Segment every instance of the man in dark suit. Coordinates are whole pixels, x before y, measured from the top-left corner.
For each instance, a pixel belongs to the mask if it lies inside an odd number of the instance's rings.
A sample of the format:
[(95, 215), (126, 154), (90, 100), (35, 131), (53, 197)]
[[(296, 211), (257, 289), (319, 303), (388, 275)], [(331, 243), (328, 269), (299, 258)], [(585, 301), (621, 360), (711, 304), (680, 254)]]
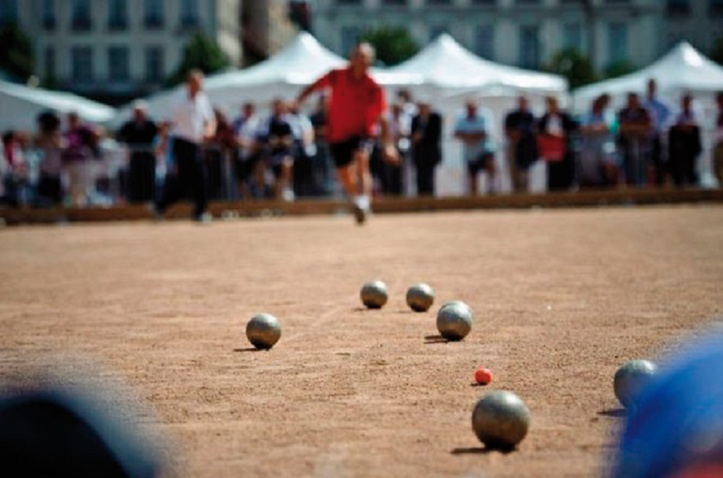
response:
[(442, 159), (441, 146), (440, 146), (442, 130), (442, 118), (440, 114), (432, 110), (429, 104), (423, 101), (419, 103), (418, 114), (413, 118), (411, 127), (412, 143), (412, 157), (416, 172), (417, 193), (421, 196), (425, 195), (434, 196), (434, 181), (435, 169)]
[(128, 188), (127, 195), (130, 203), (148, 202), (154, 199), (155, 193), (155, 176), (156, 158), (153, 149), (153, 143), (158, 132), (157, 124), (147, 117), (147, 107), (144, 101), (137, 101), (133, 108), (133, 118), (125, 123), (118, 132), (117, 139), (121, 142), (126, 144), (129, 150)]

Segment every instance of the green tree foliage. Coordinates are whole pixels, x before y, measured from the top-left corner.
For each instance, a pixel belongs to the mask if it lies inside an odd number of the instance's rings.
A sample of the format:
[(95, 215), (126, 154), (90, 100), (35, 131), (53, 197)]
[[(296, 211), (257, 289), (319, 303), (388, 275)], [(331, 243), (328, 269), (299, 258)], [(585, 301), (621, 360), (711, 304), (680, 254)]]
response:
[(419, 51), (419, 47), (415, 41), (404, 27), (381, 26), (377, 28), (367, 30), (360, 36), (359, 40), (368, 42), (375, 47), (377, 60), (387, 66), (392, 66), (400, 63), (408, 59), (413, 56)]
[(711, 59), (717, 63), (723, 66), (723, 36), (720, 36), (715, 42), (713, 48), (711, 52)]
[(625, 75), (631, 73), (635, 71), (635, 67), (630, 61), (626, 60), (621, 60), (610, 63), (605, 69), (605, 78), (613, 78)]
[(571, 89), (574, 89), (598, 81), (592, 64), (587, 56), (575, 49), (567, 49), (558, 52), (553, 55), (549, 63), (545, 68), (546, 71), (564, 76), (568, 81)]
[(34, 61), (33, 46), (30, 39), (20, 28), (13, 24), (11, 24), (0, 27), (0, 67), (8, 73), (23, 82), (34, 73)]
[(184, 82), (188, 72), (194, 69), (198, 69), (202, 71), (206, 74), (214, 73), (228, 67), (230, 63), (228, 58), (221, 48), (212, 40), (202, 33), (198, 32), (193, 36), (185, 47), (183, 56), (181, 62), (176, 70), (167, 81), (167, 86), (172, 86)]

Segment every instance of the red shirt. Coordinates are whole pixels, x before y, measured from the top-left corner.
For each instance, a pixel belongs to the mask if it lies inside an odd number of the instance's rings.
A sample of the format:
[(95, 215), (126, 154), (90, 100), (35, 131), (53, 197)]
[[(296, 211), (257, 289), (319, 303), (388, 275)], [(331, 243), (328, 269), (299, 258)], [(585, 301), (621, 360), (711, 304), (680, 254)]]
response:
[(330, 88), (329, 109), (327, 123), (328, 141), (333, 143), (347, 140), (354, 136), (369, 137), (374, 135), (376, 122), (386, 109), (387, 105), (383, 88), (366, 73), (359, 79), (353, 79), (351, 68), (347, 68), (332, 70), (315, 82), (313, 89)]

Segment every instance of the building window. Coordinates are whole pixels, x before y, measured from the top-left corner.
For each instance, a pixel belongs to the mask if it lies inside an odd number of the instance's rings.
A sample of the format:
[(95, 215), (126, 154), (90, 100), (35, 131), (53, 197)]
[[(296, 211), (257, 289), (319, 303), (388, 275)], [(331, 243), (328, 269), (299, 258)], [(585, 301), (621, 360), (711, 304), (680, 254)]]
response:
[(41, 16), (42, 25), (45, 30), (54, 30), (56, 26), (56, 21), (55, 0), (42, 0), (41, 9), (42, 7)]
[(180, 21), (182, 27), (195, 27), (199, 25), (198, 10), (198, 0), (180, 0)]
[(46, 78), (55, 78), (56, 74), (56, 69), (55, 67), (56, 63), (56, 59), (55, 50), (53, 46), (49, 46), (45, 48), (44, 55), (44, 72)]
[(163, 48), (155, 46), (146, 48), (145, 57), (145, 64), (146, 80), (151, 83), (158, 83), (164, 80), (164, 63)]
[(162, 28), (164, 23), (164, 9), (163, 0), (144, 0), (144, 24), (146, 28)]
[(72, 20), (71, 22), (73, 31), (85, 31), (90, 30), (92, 25), (91, 18), (91, 0), (72, 0)]
[(608, 41), (609, 63), (615, 63), (628, 61), (628, 28), (626, 24), (622, 23), (611, 23), (608, 27)]
[(127, 10), (127, 4), (126, 0), (109, 0), (108, 21), (108, 27), (112, 30), (126, 30), (128, 21)]
[(17, 24), (19, 19), (18, 10), (18, 5), (17, 0), (0, 0), (0, 25)]
[(108, 49), (108, 68), (109, 80), (112, 82), (118, 82), (127, 81), (129, 78), (129, 51), (127, 47), (113, 46)]
[(691, 9), (690, 0), (667, 0), (666, 5), (666, 13), (671, 16), (686, 16), (690, 14)]
[(86, 84), (93, 82), (93, 70), (92, 51), (91, 47), (82, 46), (80, 47), (73, 47), (71, 50), (71, 62), (72, 72), (71, 74), (73, 82), (77, 83)]
[(723, 0), (709, 0), (709, 13), (716, 16), (720, 16), (723, 15)]
[(535, 69), (539, 68), (541, 61), (541, 45), (539, 31), (539, 26), (529, 25), (520, 27), (519, 58), (519, 63), (521, 67)]
[(563, 33), (562, 44), (563, 50), (573, 50), (581, 52), (583, 48), (582, 44), (583, 40), (582, 35), (582, 27), (579, 23), (563, 24)]
[(345, 26), (347, 27), (342, 27), (340, 32), (341, 36), (341, 47), (342, 55), (346, 56), (358, 42), (360, 38), (361, 34), (361, 30), (357, 27), (351, 26)]
[(447, 25), (433, 25), (429, 27), (428, 33), (428, 37), (429, 41), (435, 40), (441, 35), (447, 33), (449, 29)]
[(475, 35), (475, 51), (478, 56), (491, 60), (494, 59), (494, 25), (481, 25), (477, 27)]

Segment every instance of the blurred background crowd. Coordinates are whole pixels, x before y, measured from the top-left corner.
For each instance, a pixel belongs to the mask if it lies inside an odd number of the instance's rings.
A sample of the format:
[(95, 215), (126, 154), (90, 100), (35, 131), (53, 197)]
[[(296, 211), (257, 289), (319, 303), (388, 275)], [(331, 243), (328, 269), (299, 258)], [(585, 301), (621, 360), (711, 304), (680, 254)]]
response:
[[(437, 170), (447, 163), (462, 164), (459, 190), (468, 195), (530, 192), (531, 174), (540, 173), (547, 191), (573, 191), (586, 188), (663, 187), (700, 187), (698, 163), (703, 159), (702, 131), (694, 95), (682, 93), (678, 104), (668, 104), (657, 97), (657, 82), (651, 78), (642, 92), (630, 91), (622, 108), (613, 108), (608, 93), (595, 97), (585, 114), (571, 114), (553, 95), (545, 98), (543, 111), (533, 111), (525, 94), (518, 97), (516, 106), (497, 119), (483, 101), (470, 98), (449, 126), (432, 98), (416, 98), (404, 88), (388, 99), (390, 123), (402, 161), (398, 165), (385, 162), (380, 154), (373, 154), (371, 166), (377, 196), (408, 196), (437, 195)], [(46, 110), (37, 116), (35, 131), (3, 131), (0, 165), (2, 199), (7, 205), (41, 207), (64, 205), (77, 207), (152, 202), (174, 174), (174, 160), (169, 148), (160, 149), (157, 144), (170, 125), (164, 120), (151, 117), (143, 100), (134, 101), (130, 115), (114, 130), (85, 122), (74, 111), (64, 115)], [(325, 139), (327, 97), (321, 94), (307, 114), (295, 101), (278, 97), (266, 106), (247, 101), (233, 117), (216, 108), (217, 129), (215, 137), (204, 145), (209, 168), (208, 189), (210, 200), (296, 199), (340, 197)], [(708, 152), (718, 184), (723, 184), (723, 91), (716, 96), (717, 115), (714, 147)], [(445, 157), (442, 145), (446, 133), (459, 145), (453, 158)], [(501, 138), (494, 133), (501, 128)]]

